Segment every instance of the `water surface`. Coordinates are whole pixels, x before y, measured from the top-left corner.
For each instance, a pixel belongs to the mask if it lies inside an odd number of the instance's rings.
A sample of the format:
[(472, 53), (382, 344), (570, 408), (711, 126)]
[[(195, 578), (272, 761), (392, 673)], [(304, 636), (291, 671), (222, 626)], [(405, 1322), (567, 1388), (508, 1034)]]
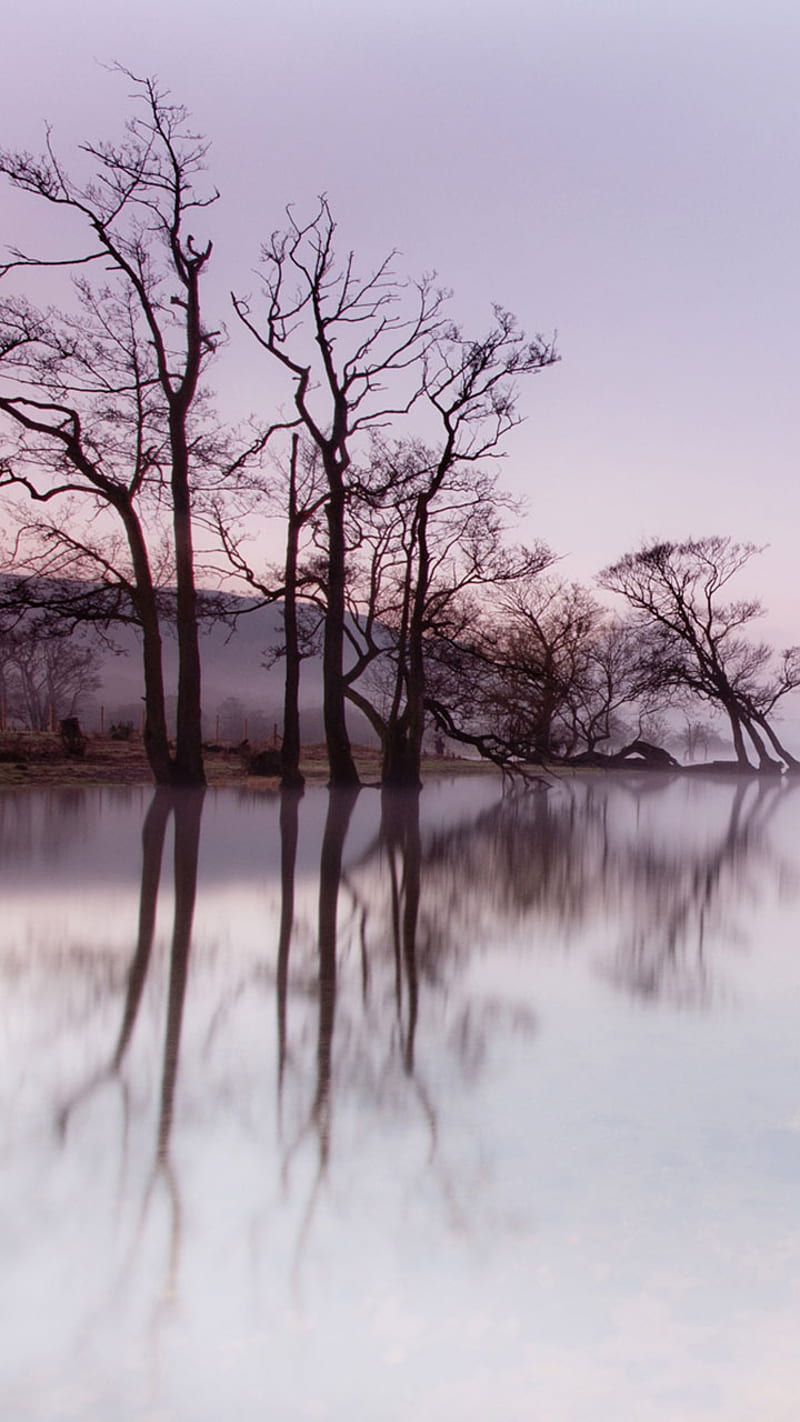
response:
[(24, 1422), (218, 1422), (218, 1418), (471, 1422), (491, 1416), (539, 1422), (751, 1422), (795, 1422), (800, 1394), (800, 1078), (798, 1074), (800, 797), (793, 785), (643, 777), (566, 780), (542, 792), (504, 794), (499, 779), (440, 782), (417, 796), (279, 796), (130, 790), (7, 791), (0, 797), (2, 1018), (0, 1176), (0, 1415)]

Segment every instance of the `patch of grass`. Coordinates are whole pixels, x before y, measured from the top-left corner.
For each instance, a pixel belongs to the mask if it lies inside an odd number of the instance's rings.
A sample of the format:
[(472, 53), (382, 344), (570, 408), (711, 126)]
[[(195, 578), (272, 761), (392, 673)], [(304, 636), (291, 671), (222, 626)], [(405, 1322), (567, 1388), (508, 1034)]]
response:
[[(71, 786), (152, 784), (152, 777), (140, 738), (136, 733), (125, 741), (99, 735), (89, 735), (84, 756), (80, 761), (65, 755), (60, 736), (52, 733), (24, 732), (0, 732), (0, 786)], [(207, 780), (211, 787), (244, 786), (252, 790), (274, 791), (278, 777), (252, 777), (247, 774), (243, 759), (236, 747), (208, 747), (204, 756)], [(486, 762), (445, 757), (431, 756), (422, 759), (422, 780), (453, 774), (494, 772), (494, 768)], [(323, 743), (303, 747), (301, 769), (308, 785), (327, 784), (329, 774), (326, 750)], [(352, 749), (359, 775), (365, 785), (378, 785), (380, 776), (380, 753), (377, 748), (355, 745)]]

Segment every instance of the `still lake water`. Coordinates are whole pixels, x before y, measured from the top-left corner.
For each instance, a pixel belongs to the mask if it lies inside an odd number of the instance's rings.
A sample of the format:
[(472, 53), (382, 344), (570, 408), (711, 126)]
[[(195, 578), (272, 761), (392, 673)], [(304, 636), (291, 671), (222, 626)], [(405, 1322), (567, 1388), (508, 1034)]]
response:
[(640, 776), (565, 780), (544, 793), (508, 795), (492, 776), (432, 784), (418, 798), (338, 797), (313, 788), (301, 800), (224, 792), (173, 796), (134, 789), (0, 794), (2, 1031), (0, 1053), (0, 1416), (18, 1422), (295, 1422), (307, 1418), (362, 1422), (796, 1422), (800, 1411), (800, 795), (795, 785)]

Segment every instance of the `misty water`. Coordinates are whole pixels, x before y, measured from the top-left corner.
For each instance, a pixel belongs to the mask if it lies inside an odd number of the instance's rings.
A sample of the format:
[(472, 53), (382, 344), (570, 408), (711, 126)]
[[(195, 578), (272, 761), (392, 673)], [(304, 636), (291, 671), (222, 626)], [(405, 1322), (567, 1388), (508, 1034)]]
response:
[(258, 793), (157, 794), (139, 789), (4, 792), (0, 798), (2, 1019), (0, 1185), (0, 1415), (18, 1422), (217, 1422), (224, 1418), (466, 1422), (496, 1416), (516, 1422), (693, 1422), (796, 1419), (800, 1384), (800, 1033), (800, 793), (789, 783), (639, 776), (578, 778), (511, 794), (492, 776), (436, 782), (416, 797), (336, 796), (311, 788), (301, 799)]

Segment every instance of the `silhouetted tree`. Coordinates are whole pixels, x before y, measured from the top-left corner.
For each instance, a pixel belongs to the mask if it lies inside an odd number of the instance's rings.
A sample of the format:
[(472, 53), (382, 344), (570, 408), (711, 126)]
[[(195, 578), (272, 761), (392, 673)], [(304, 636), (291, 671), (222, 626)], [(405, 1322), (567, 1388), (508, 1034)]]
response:
[(800, 767), (783, 748), (768, 718), (781, 698), (800, 684), (800, 647), (784, 651), (778, 672), (772, 670), (774, 655), (768, 644), (751, 642), (741, 631), (764, 611), (757, 599), (722, 602), (721, 595), (735, 574), (760, 550), (753, 544), (742, 544), (725, 537), (715, 536), (681, 543), (660, 542), (647, 545), (605, 569), (600, 576), (601, 585), (625, 597), (648, 636), (648, 647), (640, 662), (648, 685), (672, 690), (679, 698), (689, 693), (723, 709), (729, 720), (738, 764), (749, 769), (745, 736), (755, 749), (760, 770), (779, 770), (780, 766), (767, 752), (759, 727), (792, 770)]
[[(349, 590), (352, 618), (348, 629), (355, 662), (347, 673), (347, 694), (370, 721), (383, 747), (382, 783), (387, 786), (419, 786), (425, 713), (460, 716), (465, 666), (465, 644), (473, 638), (478, 602), (493, 591), (534, 575), (553, 559), (542, 543), (531, 548), (507, 547), (503, 515), (518, 513), (517, 506), (500, 491), (495, 477), (454, 461), (434, 493), (430, 487), (438, 469), (434, 452), (414, 446), (397, 448), (386, 457), (384, 487), (377, 509), (358, 508), (358, 557)], [(424, 572), (420, 564), (420, 502), (427, 500), (424, 523)]]
[[(231, 520), (230, 500), (216, 506), (212, 520), (229, 565), (267, 604), (282, 602), (284, 644), (269, 649), (266, 664), (269, 668), (282, 658), (285, 667), (282, 745), (281, 749), (281, 784), (284, 789), (299, 788), (305, 783), (300, 770), (300, 671), (302, 660), (317, 650), (317, 637), (322, 615), (312, 603), (300, 601), (301, 592), (324, 606), (324, 575), (318, 556), (303, 566), (303, 535), (313, 530), (327, 498), (321, 487), (318, 453), (312, 444), (303, 446), (297, 431), (291, 437), (287, 479), (276, 476), (249, 480), (249, 488), (239, 503), (237, 520)], [(246, 531), (252, 519), (265, 511), (278, 511), (285, 520), (286, 535), (283, 568), (269, 567), (262, 571), (252, 566), (246, 546)]]
[[(121, 72), (131, 81), (139, 107), (120, 142), (82, 143), (80, 152), (95, 168), (86, 182), (70, 176), (48, 137), (44, 155), (3, 152), (0, 169), (16, 188), (40, 200), (67, 234), (87, 230), (92, 242), (74, 257), (70, 234), (55, 259), (14, 251), (2, 270), (19, 275), (61, 266), (74, 273), (75, 310), (38, 309), (24, 297), (8, 296), (0, 305), (0, 409), (6, 430), (17, 437), (6, 445), (0, 486), (23, 490), (38, 504), (57, 503), (55, 516), (26, 523), (24, 546), (39, 573), (92, 581), (121, 589), (142, 631), (146, 707), (145, 746), (158, 783), (201, 784), (204, 779), (201, 745), (200, 671), (192, 523), (193, 469), (215, 457), (201, 419), (200, 376), (218, 341), (201, 317), (200, 287), (211, 253), (211, 243), (198, 244), (186, 224), (216, 199), (215, 191), (203, 197), (195, 187), (208, 147), (191, 129), (186, 110), (173, 104), (154, 80)], [(174, 577), (179, 664), (175, 755), (167, 741), (158, 584)], [(161, 508), (169, 509), (171, 532), (168, 548), (162, 548)], [(121, 537), (96, 517), (100, 509), (122, 525)], [(85, 273), (95, 268), (104, 275), (93, 283)]]
[[(517, 381), (524, 376), (539, 373), (557, 360), (553, 343), (539, 336), (528, 340), (511, 314), (496, 306), (492, 326), (484, 337), (472, 340), (455, 327), (437, 333), (425, 353), (422, 380), (424, 402), (442, 430), (439, 444), (430, 451), (420, 450), (411, 482), (404, 478), (399, 487), (408, 512), (401, 522), (403, 533), (399, 613), (394, 690), (384, 743), (383, 784), (401, 787), (418, 786), (427, 697), (426, 650), (438, 617), (451, 607), (455, 595), (470, 585), (508, 582), (540, 570), (552, 557), (542, 544), (515, 557), (502, 552), (499, 539), (500, 527), (491, 510), (496, 487), (480, 473), (480, 463), (501, 454), (504, 439), (519, 421)], [(448, 576), (442, 573), (449, 561), (452, 570)]]
[(260, 344), (290, 374), (298, 419), (320, 454), (327, 488), (324, 512), (327, 532), (324, 580), (326, 610), (323, 653), (325, 726), (332, 786), (344, 787), (359, 784), (346, 725), (344, 663), (347, 563), (346, 519), (355, 453), (363, 436), (409, 408), (422, 393), (419, 363), (441, 323), (441, 293), (426, 279), (414, 286), (410, 309), (406, 307), (408, 288), (392, 271), (393, 252), (364, 278), (357, 276), (352, 252), (339, 265), (334, 246), (335, 224), (324, 197), (312, 219), (301, 226), (289, 211), (289, 229), (273, 235), (262, 249), (261, 279), (265, 310), (259, 319), (250, 300), (233, 295), (236, 312)]
[[(566, 584), (556, 577), (527, 577), (503, 590), (498, 609), (481, 630), (481, 642), (487, 662), (482, 713), (517, 756), (534, 761), (553, 758), (564, 750), (572, 750), (579, 735), (578, 725), (582, 722), (583, 738), (595, 742), (610, 733), (606, 725), (601, 726), (600, 678), (591, 674), (599, 670), (599, 641), (605, 613), (597, 601), (579, 584)], [(602, 700), (607, 722), (613, 695)]]

